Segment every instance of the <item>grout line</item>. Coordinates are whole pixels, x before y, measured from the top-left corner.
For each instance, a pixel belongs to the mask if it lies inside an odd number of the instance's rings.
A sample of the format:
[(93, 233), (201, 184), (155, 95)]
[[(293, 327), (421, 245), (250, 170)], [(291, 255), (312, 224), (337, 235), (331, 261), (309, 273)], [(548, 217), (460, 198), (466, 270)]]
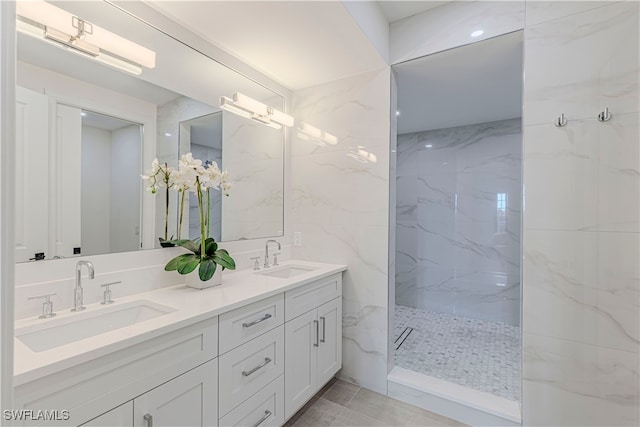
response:
[(349, 400), (344, 406), (344, 408), (346, 408), (348, 404), (352, 403), (351, 402), (359, 392), (362, 388), (363, 387), (358, 386), (358, 389)]

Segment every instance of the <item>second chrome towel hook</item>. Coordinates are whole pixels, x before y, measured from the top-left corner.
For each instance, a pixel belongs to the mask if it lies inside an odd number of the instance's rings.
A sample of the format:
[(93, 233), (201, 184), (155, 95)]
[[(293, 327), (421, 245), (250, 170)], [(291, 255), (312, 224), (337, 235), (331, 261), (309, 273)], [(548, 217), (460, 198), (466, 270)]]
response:
[(568, 122), (565, 117), (564, 113), (563, 113), (554, 121), (554, 125), (557, 127), (562, 127), (566, 126)]
[(598, 121), (602, 122), (606, 122), (609, 121), (612, 117), (612, 115), (609, 110), (608, 107), (605, 107), (603, 111), (600, 113), (599, 113), (597, 117)]

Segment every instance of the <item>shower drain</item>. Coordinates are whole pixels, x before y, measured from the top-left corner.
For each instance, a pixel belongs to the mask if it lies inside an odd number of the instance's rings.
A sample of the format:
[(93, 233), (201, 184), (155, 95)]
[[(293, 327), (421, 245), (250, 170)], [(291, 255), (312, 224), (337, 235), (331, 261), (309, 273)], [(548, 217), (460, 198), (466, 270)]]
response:
[(405, 341), (413, 331), (413, 327), (406, 327), (400, 335), (395, 341), (395, 346), (396, 344), (395, 350), (398, 350)]

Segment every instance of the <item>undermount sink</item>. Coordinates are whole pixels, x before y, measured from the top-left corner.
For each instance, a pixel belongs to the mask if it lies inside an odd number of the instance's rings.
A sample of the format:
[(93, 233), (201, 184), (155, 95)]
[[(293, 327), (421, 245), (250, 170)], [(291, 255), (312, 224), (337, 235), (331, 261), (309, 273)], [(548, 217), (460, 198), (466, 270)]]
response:
[(116, 303), (109, 307), (92, 310), (89, 309), (78, 314), (43, 321), (38, 324), (16, 329), (16, 338), (32, 350), (36, 352), (44, 351), (87, 338), (146, 321), (176, 311), (176, 309), (146, 300), (139, 300), (121, 304)]
[(299, 275), (307, 273), (315, 270), (315, 268), (306, 266), (292, 265), (287, 266), (279, 267), (269, 269), (264, 271), (258, 272), (256, 274), (272, 277), (283, 278), (290, 278)]

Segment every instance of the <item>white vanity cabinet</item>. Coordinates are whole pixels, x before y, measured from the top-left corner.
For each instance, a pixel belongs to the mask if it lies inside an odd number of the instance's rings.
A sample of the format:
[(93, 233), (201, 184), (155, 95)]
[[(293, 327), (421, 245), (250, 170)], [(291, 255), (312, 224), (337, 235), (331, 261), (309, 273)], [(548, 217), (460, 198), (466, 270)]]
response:
[(124, 427), (179, 426), (184, 427), (213, 426), (217, 425), (217, 378), (218, 368), (216, 358), (149, 391), (134, 399), (109, 411), (82, 425), (82, 427), (112, 427), (117, 426)]
[[(136, 336), (129, 342), (118, 342), (117, 348), (108, 351), (103, 347), (97, 347), (94, 353), (78, 353), (75, 359), (63, 360), (67, 365), (50, 371), (30, 371), (30, 378), (20, 377), (15, 390), (15, 410), (51, 410), (68, 411), (70, 418), (55, 420), (23, 420), (14, 424), (22, 426), (65, 426), (99, 427), (103, 426), (142, 427), (179, 426), (183, 427), (248, 426), (280, 426), (341, 369), (342, 331), (342, 270), (335, 269), (320, 279), (307, 278), (292, 284), (273, 281), (276, 291), (246, 292), (232, 304), (201, 313), (199, 319), (176, 326), (170, 323), (167, 331), (151, 330), (148, 337)], [(215, 298), (214, 292), (208, 292), (206, 298)]]
[[(87, 426), (109, 425), (110, 420), (122, 418), (124, 409), (123, 404), (133, 400), (133, 406), (145, 404), (150, 415), (159, 400), (175, 408), (193, 408), (200, 404), (206, 404), (205, 419), (214, 421), (210, 425), (217, 425), (217, 388), (218, 316), (208, 319), (138, 343), (114, 352), (17, 386), (15, 390), (15, 408), (27, 410), (68, 410), (70, 418), (51, 421), (35, 420), (24, 420), (14, 424), (24, 426), (46, 425), (51, 426), (77, 426), (89, 422)], [(115, 425), (145, 425), (139, 420), (135, 420), (132, 412), (128, 423)], [(163, 412), (157, 414), (155, 426), (162, 425)], [(185, 414), (177, 416), (190, 417), (189, 409), (185, 409)], [(208, 396), (206, 403), (201, 399)]]
[[(329, 381), (341, 367), (342, 339), (342, 316), (341, 275), (335, 275), (326, 279), (311, 283), (286, 293), (285, 302), (287, 309), (287, 321), (285, 325), (285, 418), (289, 418), (323, 386)], [(298, 312), (311, 308), (302, 314)]]

